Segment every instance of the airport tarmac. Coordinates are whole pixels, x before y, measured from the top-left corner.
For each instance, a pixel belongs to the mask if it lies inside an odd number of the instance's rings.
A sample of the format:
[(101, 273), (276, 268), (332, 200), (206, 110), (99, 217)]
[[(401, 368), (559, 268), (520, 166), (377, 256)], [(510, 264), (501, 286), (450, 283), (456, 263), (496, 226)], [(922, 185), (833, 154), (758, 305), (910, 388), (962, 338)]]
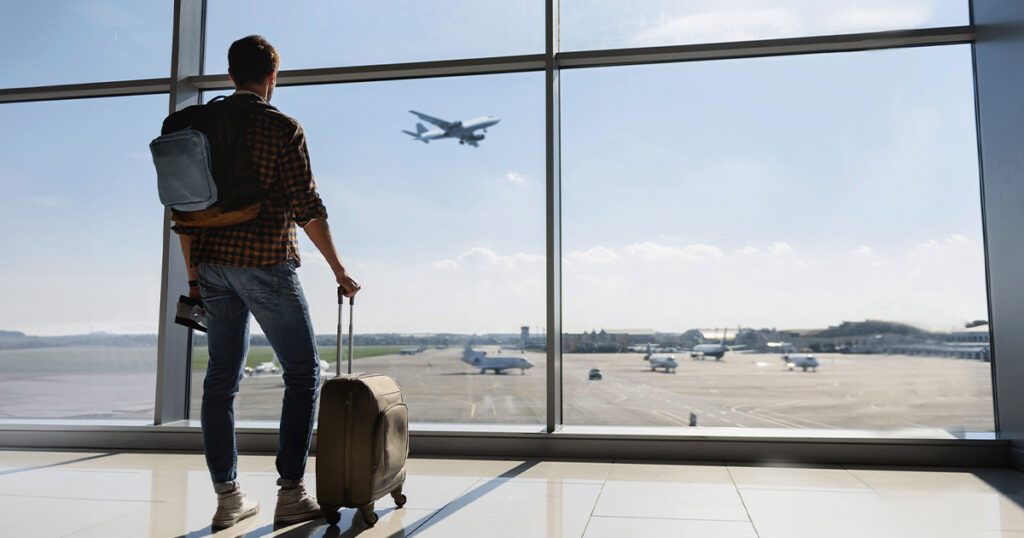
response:
[[(722, 361), (692, 359), (685, 353), (676, 353), (677, 373), (652, 372), (640, 353), (564, 355), (564, 422), (571, 425), (654, 426), (689, 426), (691, 413), (700, 427), (847, 429), (936, 428), (950, 430), (984, 431), (993, 429), (990, 363), (974, 360), (916, 356), (816, 354), (821, 364), (817, 372), (788, 371), (778, 355), (729, 353)], [(152, 348), (81, 348), (0, 350), (0, 418), (132, 420), (153, 420), (156, 350)], [(500, 355), (526, 356), (536, 366), (522, 375), (515, 369), (503, 375), (486, 374), (460, 361), (461, 348), (453, 347), (406, 356), (390, 355), (356, 360), (354, 370), (385, 373), (400, 380), (413, 422), (520, 424), (542, 425), (546, 420), (545, 355), (507, 350)], [(239, 420), (277, 420), (284, 386), (279, 374), (244, 378), (235, 411)], [(191, 416), (198, 419), (204, 370), (193, 373)], [(600, 368), (603, 380), (588, 381), (589, 369)], [(498, 355), (497, 348), (483, 346), (492, 355)]]
[[(893, 355), (816, 354), (821, 365), (816, 372), (789, 371), (778, 354), (727, 354), (722, 361), (691, 359), (687, 353), (674, 354), (679, 365), (675, 373), (652, 372), (640, 353), (566, 354), (563, 361), (564, 415), (565, 424), (632, 426), (690, 426), (691, 413), (701, 427), (852, 429), (938, 428), (952, 430), (984, 431), (993, 429), (990, 363), (973, 360)], [(353, 370), (390, 374), (400, 381), (413, 422), (543, 424), (546, 420), (545, 355), (506, 350), (499, 355), (525, 356), (536, 366), (522, 375), (516, 369), (502, 375), (484, 374), (460, 361), (461, 349), (455, 347), (407, 356), (390, 355), (357, 360)], [(235, 414), (239, 420), (277, 420), (284, 385), (279, 375), (244, 378)], [(197, 416), (202, 372), (194, 373), (193, 416)], [(599, 368), (604, 379), (588, 381), (590, 368)], [(497, 348), (482, 346), (491, 355), (498, 355)]]

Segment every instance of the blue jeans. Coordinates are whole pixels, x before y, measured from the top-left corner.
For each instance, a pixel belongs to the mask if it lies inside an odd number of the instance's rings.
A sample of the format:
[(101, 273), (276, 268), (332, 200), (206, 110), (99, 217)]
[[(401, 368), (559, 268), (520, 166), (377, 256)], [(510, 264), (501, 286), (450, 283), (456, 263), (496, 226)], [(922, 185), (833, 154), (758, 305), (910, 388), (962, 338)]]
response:
[(306, 465), (320, 383), (320, 364), (308, 307), (292, 261), (281, 264), (257, 268), (242, 268), (202, 263), (199, 267), (200, 287), (207, 313), (209, 363), (203, 387), (201, 418), (206, 461), (218, 493), (237, 488), (237, 452), (233, 406), (243, 374), (249, 342), (249, 319), (251, 313), (265, 333), (281, 364), (285, 386), (279, 433), (279, 444), (276, 462), (280, 485), (292, 487), (302, 480)]

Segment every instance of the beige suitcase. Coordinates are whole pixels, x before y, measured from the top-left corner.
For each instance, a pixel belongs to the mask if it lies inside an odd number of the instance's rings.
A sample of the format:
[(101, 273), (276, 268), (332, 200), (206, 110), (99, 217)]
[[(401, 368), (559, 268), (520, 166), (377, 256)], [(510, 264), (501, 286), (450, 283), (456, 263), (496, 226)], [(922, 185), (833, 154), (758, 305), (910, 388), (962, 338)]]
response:
[[(341, 317), (341, 300), (339, 300), (338, 376), (326, 381), (321, 389), (316, 450), (316, 479), (317, 497), (328, 523), (337, 524), (340, 519), (339, 508), (357, 508), (367, 524), (372, 527), (378, 519), (373, 509), (375, 501), (390, 493), (399, 509), (407, 502), (402, 490), (406, 475), (405, 465), (409, 450), (408, 411), (397, 381), (385, 375), (364, 373), (340, 375)], [(350, 315), (349, 338), (349, 369), (351, 373), (352, 347), (352, 328)]]

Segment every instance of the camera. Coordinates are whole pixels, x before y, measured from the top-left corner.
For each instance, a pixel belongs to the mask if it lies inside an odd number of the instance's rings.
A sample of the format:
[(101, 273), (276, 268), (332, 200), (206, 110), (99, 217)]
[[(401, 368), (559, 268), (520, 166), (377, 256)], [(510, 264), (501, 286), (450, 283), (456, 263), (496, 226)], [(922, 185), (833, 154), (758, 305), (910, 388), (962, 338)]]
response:
[(207, 332), (206, 321), (206, 312), (202, 300), (183, 295), (179, 297), (175, 319), (175, 323), (203, 332)]

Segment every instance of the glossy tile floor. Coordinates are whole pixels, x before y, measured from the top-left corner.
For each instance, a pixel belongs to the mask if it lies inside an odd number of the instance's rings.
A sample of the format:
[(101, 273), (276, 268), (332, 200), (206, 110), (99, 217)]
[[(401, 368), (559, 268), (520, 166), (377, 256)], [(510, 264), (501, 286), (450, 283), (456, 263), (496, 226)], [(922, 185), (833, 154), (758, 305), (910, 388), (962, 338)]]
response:
[[(1006, 468), (866, 468), (847, 466), (769, 466), (608, 461), (561, 461), (413, 458), (408, 464), (407, 506), (396, 510), (389, 497), (377, 503), (378, 525), (368, 529), (351, 509), (343, 512), (340, 527), (329, 527), (322, 519), (275, 529), (271, 521), (276, 494), (273, 456), (240, 456), (240, 479), (247, 492), (262, 503), (259, 515), (215, 534), (221, 536), (493, 537), (827, 537), (849, 536), (864, 537), (977, 537), (1024, 536), (1024, 474)], [(208, 536), (215, 500), (201, 455), (186, 453), (0, 451), (0, 537), (55, 536)], [(315, 477), (308, 476), (309, 487), (315, 487)]]

